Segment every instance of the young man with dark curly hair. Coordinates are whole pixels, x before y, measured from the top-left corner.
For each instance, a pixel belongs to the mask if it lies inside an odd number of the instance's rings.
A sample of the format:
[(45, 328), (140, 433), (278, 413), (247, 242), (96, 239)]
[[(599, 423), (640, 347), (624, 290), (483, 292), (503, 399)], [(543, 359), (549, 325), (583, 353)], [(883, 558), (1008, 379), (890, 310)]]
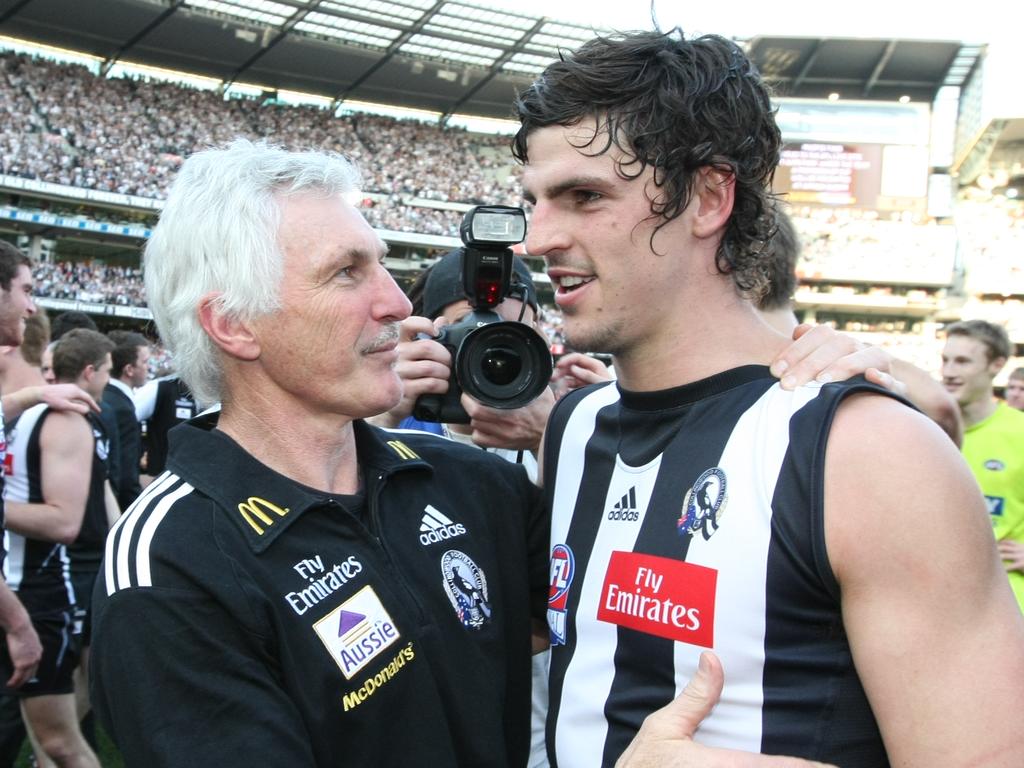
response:
[(532, 215), (526, 250), (545, 258), (570, 345), (613, 354), (619, 381), (570, 393), (555, 406), (544, 441), (545, 495), (552, 517), (551, 587), (548, 616), (552, 642), (548, 751), (557, 766), (721, 765), (758, 758), (708, 753), (710, 748), (789, 755), (847, 766), (1018, 766), (1021, 743), (1017, 721), (1024, 705), (1024, 625), (1003, 577), (980, 496), (956, 448), (932, 422), (861, 378), (783, 389), (772, 373), (783, 374), (775, 357), (789, 341), (761, 321), (752, 302), (764, 288), (774, 226), (774, 205), (769, 188), (782, 146), (769, 91), (739, 46), (716, 35), (686, 40), (678, 30), (597, 38), (548, 67), (515, 104), (522, 126), (513, 141)]

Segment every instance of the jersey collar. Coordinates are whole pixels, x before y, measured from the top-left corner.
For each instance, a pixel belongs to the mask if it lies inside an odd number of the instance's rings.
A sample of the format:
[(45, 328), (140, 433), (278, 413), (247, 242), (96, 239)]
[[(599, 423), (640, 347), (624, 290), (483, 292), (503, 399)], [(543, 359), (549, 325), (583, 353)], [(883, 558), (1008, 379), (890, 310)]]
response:
[[(328, 493), (299, 484), (258, 461), (225, 433), (215, 429), (219, 412), (208, 412), (182, 424), (169, 431), (168, 468), (218, 504), (241, 532), (254, 552), (263, 552), (296, 520), (310, 508), (335, 505), (340, 515), (345, 513)], [(357, 421), (353, 423), (359, 459), (367, 488), (387, 474), (412, 469), (430, 469), (430, 465), (396, 436)]]

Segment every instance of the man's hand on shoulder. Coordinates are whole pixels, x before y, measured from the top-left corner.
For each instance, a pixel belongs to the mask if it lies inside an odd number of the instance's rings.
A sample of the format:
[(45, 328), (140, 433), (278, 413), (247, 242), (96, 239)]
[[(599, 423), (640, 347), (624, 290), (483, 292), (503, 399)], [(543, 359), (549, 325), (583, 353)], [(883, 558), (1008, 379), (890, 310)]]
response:
[(25, 387), (3, 396), (2, 402), (5, 418), (13, 420), (26, 410), (41, 403), (45, 403), (56, 410), (73, 411), (84, 415), (91, 411), (100, 413), (100, 407), (91, 396), (75, 384), (66, 383)]
[(693, 740), (694, 733), (719, 700), (724, 683), (724, 672), (720, 661), (714, 654), (706, 652), (701, 655), (697, 673), (688, 683), (685, 689), (674, 701), (647, 717), (638, 733), (616, 764), (616, 768), (805, 768), (824, 765), (796, 758), (769, 756), (703, 746)]
[(99, 413), (101, 409), (93, 397), (75, 384), (67, 383), (63, 384), (52, 384), (41, 387), (40, 402), (44, 402), (52, 408), (64, 411), (71, 411), (85, 415), (91, 411)]
[[(770, 367), (772, 374), (781, 379), (781, 386), (785, 389), (793, 389), (814, 380), (823, 383), (844, 380), (873, 368), (885, 375), (891, 370), (892, 358), (884, 349), (867, 345), (847, 335), (836, 331), (828, 326), (803, 324), (794, 329), (793, 336), (794, 341), (777, 355)], [(891, 388), (899, 393), (897, 381)]]

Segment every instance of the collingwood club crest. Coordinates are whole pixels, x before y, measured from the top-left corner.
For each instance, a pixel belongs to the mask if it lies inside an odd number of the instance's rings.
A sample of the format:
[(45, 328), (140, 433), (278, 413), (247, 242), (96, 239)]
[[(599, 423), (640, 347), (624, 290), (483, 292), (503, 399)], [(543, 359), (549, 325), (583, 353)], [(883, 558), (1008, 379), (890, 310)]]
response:
[(680, 536), (696, 535), (699, 531), (707, 541), (718, 528), (727, 500), (727, 480), (724, 471), (716, 466), (704, 471), (688, 491), (685, 497), (680, 518), (677, 522), (677, 529)]
[(449, 550), (442, 555), (441, 566), (445, 589), (460, 621), (464, 627), (478, 629), (489, 621), (492, 612), (488, 599), (486, 576), (470, 557), (461, 551)]

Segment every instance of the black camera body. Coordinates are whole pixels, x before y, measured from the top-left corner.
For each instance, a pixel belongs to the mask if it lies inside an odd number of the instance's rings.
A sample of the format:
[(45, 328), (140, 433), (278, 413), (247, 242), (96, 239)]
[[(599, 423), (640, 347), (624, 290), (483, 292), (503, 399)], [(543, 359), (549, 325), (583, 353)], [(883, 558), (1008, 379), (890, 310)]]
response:
[(422, 422), (467, 423), (471, 420), (459, 402), (464, 392), (489, 407), (513, 410), (532, 402), (548, 384), (553, 368), (551, 356), (545, 339), (530, 326), (516, 321), (504, 321), (493, 309), (511, 294), (513, 267), (511, 246), (525, 239), (525, 215), (521, 208), (502, 206), (478, 206), (465, 214), (460, 233), (464, 244), (461, 273), (463, 291), (472, 308), (471, 312), (456, 323), (443, 327), (436, 339), (451, 352), (453, 362), (448, 391), (443, 395), (424, 395), (417, 399), (412, 415)]

